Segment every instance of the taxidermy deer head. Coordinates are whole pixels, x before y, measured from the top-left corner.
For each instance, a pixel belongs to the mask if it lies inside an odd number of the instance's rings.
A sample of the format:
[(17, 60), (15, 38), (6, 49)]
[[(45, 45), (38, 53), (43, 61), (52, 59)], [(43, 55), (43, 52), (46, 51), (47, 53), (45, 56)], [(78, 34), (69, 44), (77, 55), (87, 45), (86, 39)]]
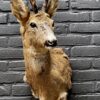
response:
[[(38, 47), (38, 49), (42, 49), (41, 50), (45, 48), (46, 50), (49, 47), (53, 47), (57, 45), (57, 40), (55, 36), (53, 31), (54, 29), (54, 22), (51, 18), (56, 10), (57, 9), (58, 1), (59, 0), (45, 0), (45, 4), (43, 6), (42, 10), (40, 11), (39, 12), (36, 4), (36, 1), (34, 0), (30, 0), (31, 6), (32, 4), (33, 12), (30, 12), (28, 7), (26, 6), (22, 0), (11, 0), (11, 5), (13, 14), (15, 15), (21, 26), (20, 31), (22, 33), (23, 39), (30, 39), (31, 43), (28, 44), (31, 45), (31, 44), (35, 46), (35, 48)], [(23, 42), (24, 46), (26, 45)]]

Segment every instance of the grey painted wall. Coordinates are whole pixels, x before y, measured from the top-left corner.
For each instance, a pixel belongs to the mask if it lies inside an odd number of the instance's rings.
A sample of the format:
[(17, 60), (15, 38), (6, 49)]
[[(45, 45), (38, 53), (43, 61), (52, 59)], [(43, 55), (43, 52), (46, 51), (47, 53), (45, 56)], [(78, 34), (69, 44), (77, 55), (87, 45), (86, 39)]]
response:
[[(73, 85), (72, 90), (69, 91), (69, 96), (70, 100), (100, 100), (100, 0), (60, 0), (58, 12), (56, 14), (54, 18), (56, 23), (55, 24), (55, 32), (58, 38), (58, 42), (59, 46), (65, 48), (65, 52), (69, 55), (73, 71), (73, 75), (72, 79)], [(12, 16), (10, 8), (10, 4), (9, 0), (0, 0), (0, 100), (32, 100), (30, 89), (27, 84), (23, 83), (24, 65), (23, 61), (22, 44), (20, 35), (19, 30), (19, 25), (16, 20), (14, 16)], [(37, 3), (41, 6), (41, 1)]]

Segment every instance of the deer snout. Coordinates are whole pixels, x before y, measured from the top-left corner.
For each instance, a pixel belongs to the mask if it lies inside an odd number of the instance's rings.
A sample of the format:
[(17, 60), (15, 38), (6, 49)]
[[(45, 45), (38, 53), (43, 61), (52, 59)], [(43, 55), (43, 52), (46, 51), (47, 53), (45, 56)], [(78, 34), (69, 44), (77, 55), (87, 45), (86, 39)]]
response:
[(45, 46), (49, 47), (53, 47), (57, 46), (57, 40), (49, 41), (48, 39), (45, 43)]

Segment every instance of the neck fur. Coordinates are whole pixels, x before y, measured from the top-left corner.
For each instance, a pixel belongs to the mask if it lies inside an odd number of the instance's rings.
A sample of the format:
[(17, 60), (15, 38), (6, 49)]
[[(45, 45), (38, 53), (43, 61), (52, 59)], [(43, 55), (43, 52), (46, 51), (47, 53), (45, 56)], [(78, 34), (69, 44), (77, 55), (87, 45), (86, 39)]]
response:
[(33, 70), (40, 74), (44, 73), (48, 73), (50, 64), (50, 54), (49, 50), (37, 49), (34, 48), (32, 58), (33, 56), (33, 62), (32, 66)]

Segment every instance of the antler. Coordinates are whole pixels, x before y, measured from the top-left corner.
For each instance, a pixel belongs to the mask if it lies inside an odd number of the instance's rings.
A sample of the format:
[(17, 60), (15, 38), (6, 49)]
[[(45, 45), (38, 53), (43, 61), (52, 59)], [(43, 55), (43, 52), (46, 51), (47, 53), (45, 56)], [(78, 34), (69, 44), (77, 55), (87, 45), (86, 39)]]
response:
[(51, 18), (52, 16), (55, 12), (57, 9), (58, 4), (58, 0), (45, 0), (45, 10), (50, 16)]
[(37, 13), (38, 13), (38, 9), (36, 4), (36, 0), (30, 0), (30, 2), (32, 6), (34, 12)]

